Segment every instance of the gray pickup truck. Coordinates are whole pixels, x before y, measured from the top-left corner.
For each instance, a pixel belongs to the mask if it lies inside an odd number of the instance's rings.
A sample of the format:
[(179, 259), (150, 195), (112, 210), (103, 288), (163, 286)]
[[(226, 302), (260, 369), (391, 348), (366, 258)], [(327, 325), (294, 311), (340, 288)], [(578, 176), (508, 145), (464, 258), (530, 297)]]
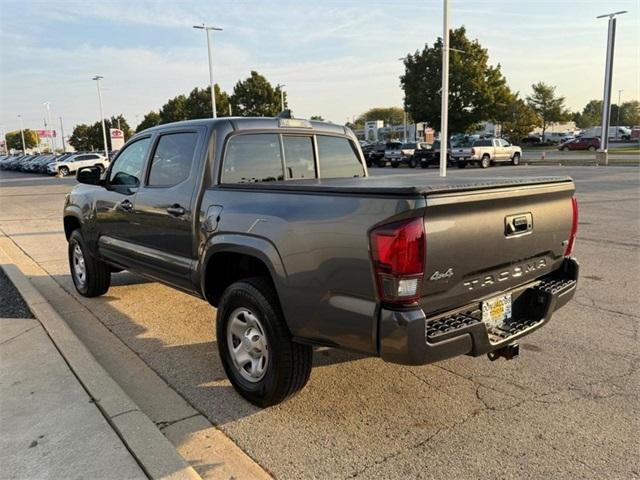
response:
[(77, 172), (78, 185), (65, 197), (64, 222), (72, 279), (79, 293), (89, 297), (106, 293), (112, 273), (127, 269), (204, 299), (217, 309), (217, 347), (227, 375), (239, 393), (257, 406), (273, 405), (298, 392), (307, 382), (312, 369), (312, 346), (343, 348), (406, 365), (421, 365), (459, 355), (513, 358), (518, 353), (517, 340), (550, 321), (551, 315), (575, 294), (579, 266), (571, 255), (578, 224), (573, 180), (566, 177), (503, 179), (478, 178), (446, 179), (397, 175), (369, 177), (357, 139), (348, 128), (332, 124), (288, 118), (227, 118), (188, 121), (150, 128), (130, 139), (104, 173), (92, 166)]

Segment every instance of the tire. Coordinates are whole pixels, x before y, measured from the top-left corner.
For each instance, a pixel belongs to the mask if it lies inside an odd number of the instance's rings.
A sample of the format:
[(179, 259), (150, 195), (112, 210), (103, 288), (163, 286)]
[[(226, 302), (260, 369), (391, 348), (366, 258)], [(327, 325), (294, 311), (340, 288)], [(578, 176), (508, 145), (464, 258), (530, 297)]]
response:
[(69, 175), (70, 173), (68, 167), (63, 166), (61, 167), (60, 167), (58, 172), (60, 175), (61, 176), (65, 177)]
[(467, 165), (467, 163), (463, 161), (458, 161), (457, 163), (457, 167), (461, 169), (464, 169)]
[(386, 166), (386, 161), (382, 160), (378, 160), (376, 163), (377, 167), (380, 168), (385, 168)]
[(416, 168), (417, 164), (417, 161), (415, 159), (411, 158), (409, 161), (409, 167), (412, 168)]
[(421, 162), (421, 165), (420, 165), (422, 169), (427, 169), (429, 166), (429, 164), (425, 162)]
[(592, 146), (591, 146), (587, 149), (592, 152), (596, 150), (596, 147)]
[(520, 155), (519, 153), (515, 153), (513, 156), (511, 161), (512, 165), (517, 166), (520, 164)]
[[(280, 403), (300, 391), (308, 381), (312, 366), (312, 347), (293, 342), (283, 317), (276, 292), (268, 279), (256, 277), (235, 282), (225, 290), (218, 306), (216, 326), (219, 355), (228, 378), (238, 393), (251, 403), (260, 407), (266, 407)], [(231, 352), (239, 348), (238, 356)], [(245, 351), (250, 347), (253, 353)]]
[(484, 169), (488, 168), (491, 164), (490, 156), (488, 154), (484, 154), (482, 158), (480, 164), (480, 166)]
[(104, 168), (105, 169), (103, 165), (101, 164), (96, 164), (93, 166), (99, 168), (100, 172), (104, 172)]
[(397, 168), (399, 167), (399, 163), (397, 162), (392, 161), (391, 163), (391, 167), (393, 168)]
[(563, 146), (562, 151), (569, 151), (569, 148), (568, 147), (564, 147)]
[(76, 289), (82, 296), (89, 297), (94, 297), (102, 295), (107, 292), (110, 286), (111, 274), (110, 266), (90, 255), (82, 236), (79, 230), (74, 230), (70, 236), (68, 246), (68, 255), (70, 271), (73, 282)]

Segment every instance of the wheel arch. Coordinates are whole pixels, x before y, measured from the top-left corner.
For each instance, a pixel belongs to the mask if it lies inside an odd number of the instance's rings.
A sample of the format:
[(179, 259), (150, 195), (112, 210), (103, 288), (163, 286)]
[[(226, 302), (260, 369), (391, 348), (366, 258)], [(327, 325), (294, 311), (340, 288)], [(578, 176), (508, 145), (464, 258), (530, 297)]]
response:
[(280, 293), (286, 281), (286, 273), (280, 255), (272, 243), (264, 239), (243, 235), (219, 235), (210, 240), (207, 244), (201, 266), (200, 281), (202, 296), (216, 307), (223, 292), (229, 285), (244, 278), (259, 276), (264, 276), (272, 283), (279, 299), (283, 298)]
[(66, 240), (68, 241), (73, 231), (81, 228), (82, 224), (79, 216), (75, 214), (65, 214), (63, 218), (64, 229)]

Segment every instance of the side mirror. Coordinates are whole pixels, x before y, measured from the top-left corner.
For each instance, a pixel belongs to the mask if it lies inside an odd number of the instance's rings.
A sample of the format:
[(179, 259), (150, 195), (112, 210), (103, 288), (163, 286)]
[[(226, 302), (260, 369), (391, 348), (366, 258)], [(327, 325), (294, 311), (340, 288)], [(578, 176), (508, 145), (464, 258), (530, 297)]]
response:
[(77, 181), (80, 183), (92, 185), (101, 185), (101, 180), (102, 170), (96, 166), (91, 166), (89, 167), (83, 167), (78, 169), (76, 176)]

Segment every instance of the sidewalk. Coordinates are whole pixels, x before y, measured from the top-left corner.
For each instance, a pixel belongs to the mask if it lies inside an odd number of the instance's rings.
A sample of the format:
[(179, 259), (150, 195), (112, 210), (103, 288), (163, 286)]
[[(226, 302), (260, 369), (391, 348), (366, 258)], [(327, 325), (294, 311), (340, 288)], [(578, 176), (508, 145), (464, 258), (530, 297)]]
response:
[[(147, 479), (144, 473), (65, 362), (38, 320), (1, 318), (0, 323), (0, 464), (3, 478), (54, 478)], [(4, 302), (7, 292), (2, 292)]]

